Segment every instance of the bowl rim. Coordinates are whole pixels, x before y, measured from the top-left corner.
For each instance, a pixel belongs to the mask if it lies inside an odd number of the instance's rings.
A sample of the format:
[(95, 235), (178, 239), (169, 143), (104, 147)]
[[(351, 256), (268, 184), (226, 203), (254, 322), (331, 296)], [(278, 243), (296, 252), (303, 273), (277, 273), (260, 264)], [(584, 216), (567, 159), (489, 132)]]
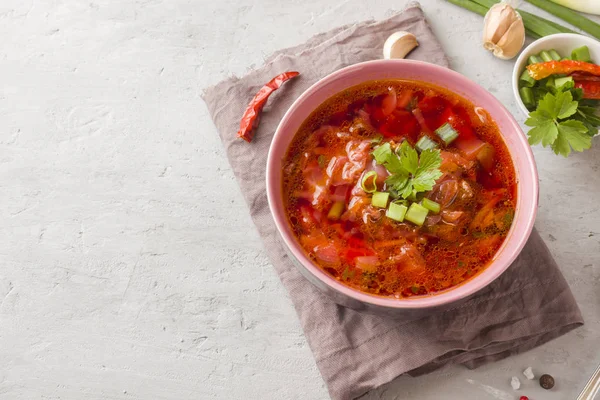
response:
[[(269, 147), (266, 168), (266, 183), (268, 204), (278, 232), (287, 251), (313, 276), (333, 291), (364, 303), (389, 309), (402, 310), (415, 310), (432, 308), (449, 304), (470, 296), (487, 286), (507, 270), (522, 251), (532, 231), (536, 217), (539, 194), (539, 177), (532, 150), (518, 123), (502, 103), (481, 86), (456, 71), (430, 63), (413, 60), (397, 59), (395, 60), (375, 60), (358, 63), (339, 69), (317, 81), (302, 93), (291, 105), (279, 123)], [(393, 63), (412, 64), (415, 68), (430, 69), (435, 73), (450, 76), (461, 84), (474, 87), (482, 98), (486, 97), (497, 105), (508, 125), (518, 133), (517, 139), (525, 150), (526, 165), (528, 170), (520, 173), (531, 173), (533, 194), (531, 207), (520, 236), (513, 238), (517, 241), (513, 252), (506, 260), (504, 266), (484, 275), (480, 274), (461, 284), (435, 295), (403, 299), (372, 295), (347, 286), (336, 280), (312, 262), (306, 255), (296, 239), (287, 227), (287, 219), (278, 213), (276, 207), (277, 196), (283, 201), (281, 182), (274, 182), (273, 171), (277, 161), (273, 150), (284, 137), (283, 129), (292, 117), (297, 107), (316, 92), (334, 80), (346, 74), (380, 64), (390, 65)], [(468, 287), (459, 294), (455, 289)], [(483, 272), (491, 268), (488, 266)]]
[[(551, 43), (561, 39), (569, 39), (580, 42), (579, 46), (584, 45), (593, 46), (597, 47), (600, 53), (600, 41), (585, 35), (577, 33), (556, 33), (535, 40), (523, 49), (515, 62), (513, 69), (511, 85), (516, 102), (519, 108), (527, 119), (529, 112), (525, 106), (519, 94), (519, 79), (523, 69), (522, 62), (532, 54), (532, 48), (544, 43)], [(574, 45), (575, 48), (578, 45)]]

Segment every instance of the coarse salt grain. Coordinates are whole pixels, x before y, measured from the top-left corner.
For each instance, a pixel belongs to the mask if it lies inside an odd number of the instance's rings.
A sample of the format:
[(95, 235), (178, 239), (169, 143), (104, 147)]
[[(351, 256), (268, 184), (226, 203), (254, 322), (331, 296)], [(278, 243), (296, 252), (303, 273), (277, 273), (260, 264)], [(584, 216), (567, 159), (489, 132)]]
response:
[(533, 380), (535, 377), (531, 367), (529, 367), (523, 371), (523, 373), (528, 380)]
[(520, 380), (515, 376), (514, 375), (511, 379), (511, 385), (513, 389), (513, 390), (517, 390), (520, 388), (521, 384)]

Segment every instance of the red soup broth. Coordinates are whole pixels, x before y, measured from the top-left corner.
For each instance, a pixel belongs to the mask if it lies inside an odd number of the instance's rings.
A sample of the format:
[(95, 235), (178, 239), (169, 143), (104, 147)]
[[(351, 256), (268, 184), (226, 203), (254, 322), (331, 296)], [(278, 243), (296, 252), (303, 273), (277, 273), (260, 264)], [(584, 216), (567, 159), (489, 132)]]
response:
[[(516, 197), (515, 171), (507, 148), (496, 125), (487, 112), (458, 95), (440, 87), (418, 81), (398, 80), (370, 81), (348, 89), (322, 103), (300, 127), (289, 148), (284, 163), (283, 194), (288, 221), (297, 239), (307, 254), (320, 268), (345, 285), (367, 293), (398, 298), (432, 294), (459, 285), (485, 269), (505, 239), (513, 220)], [(421, 226), (407, 221), (399, 222), (388, 217), (385, 209), (371, 205), (371, 194), (364, 191), (361, 185), (363, 177), (370, 171), (377, 172), (376, 186), (378, 191), (386, 191), (386, 169), (375, 161), (372, 153), (375, 148), (389, 142), (393, 150), (405, 140), (412, 146), (425, 134), (438, 145), (442, 162), (439, 168), (442, 173), (431, 190), (420, 194), (413, 201), (422, 203), (423, 196), (440, 205), (438, 213), (430, 212)], [(447, 123), (458, 133), (458, 138), (446, 145), (434, 131)]]

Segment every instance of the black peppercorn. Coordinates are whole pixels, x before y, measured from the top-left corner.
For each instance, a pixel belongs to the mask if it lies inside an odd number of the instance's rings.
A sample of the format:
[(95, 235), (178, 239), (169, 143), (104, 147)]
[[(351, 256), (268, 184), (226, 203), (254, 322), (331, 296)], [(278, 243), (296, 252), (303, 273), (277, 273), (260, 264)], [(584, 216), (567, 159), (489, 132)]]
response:
[(543, 374), (539, 379), (540, 386), (545, 389), (548, 390), (553, 388), (555, 384), (555, 380), (552, 376), (547, 374)]

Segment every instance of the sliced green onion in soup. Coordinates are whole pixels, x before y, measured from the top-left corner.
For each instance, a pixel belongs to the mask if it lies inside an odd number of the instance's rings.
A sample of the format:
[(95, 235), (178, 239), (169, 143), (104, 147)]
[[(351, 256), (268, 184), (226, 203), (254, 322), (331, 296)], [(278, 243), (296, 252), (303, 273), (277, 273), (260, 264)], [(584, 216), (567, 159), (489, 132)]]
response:
[(429, 149), (434, 149), (438, 147), (436, 143), (427, 136), (425, 135), (419, 139), (415, 145), (415, 148), (420, 152), (422, 152)]
[(422, 206), (426, 208), (428, 210), (436, 214), (438, 214), (439, 213), (441, 208), (440, 204), (425, 197), (422, 201)]
[(409, 201), (404, 199), (396, 199), (391, 202), (399, 205), (403, 205), (407, 207), (410, 205)]
[(361, 188), (367, 193), (373, 193), (377, 191), (377, 187), (376, 182), (378, 175), (376, 171), (368, 171), (363, 177), (361, 181)]
[(399, 204), (395, 202), (391, 202), (388, 209), (386, 212), (386, 216), (391, 219), (399, 222), (403, 222), (407, 211), (408, 211), (408, 207), (407, 206), (403, 204)]
[(387, 208), (388, 198), (389, 200), (389, 193), (385, 192), (374, 192), (371, 200), (371, 204), (375, 207), (382, 208)]
[(454, 140), (456, 140), (459, 136), (457, 132), (449, 123), (446, 123), (440, 127), (435, 131), (438, 136), (447, 145), (451, 144)]
[(405, 219), (419, 226), (422, 226), (429, 212), (429, 210), (421, 205), (417, 203), (412, 203), (406, 214)]

